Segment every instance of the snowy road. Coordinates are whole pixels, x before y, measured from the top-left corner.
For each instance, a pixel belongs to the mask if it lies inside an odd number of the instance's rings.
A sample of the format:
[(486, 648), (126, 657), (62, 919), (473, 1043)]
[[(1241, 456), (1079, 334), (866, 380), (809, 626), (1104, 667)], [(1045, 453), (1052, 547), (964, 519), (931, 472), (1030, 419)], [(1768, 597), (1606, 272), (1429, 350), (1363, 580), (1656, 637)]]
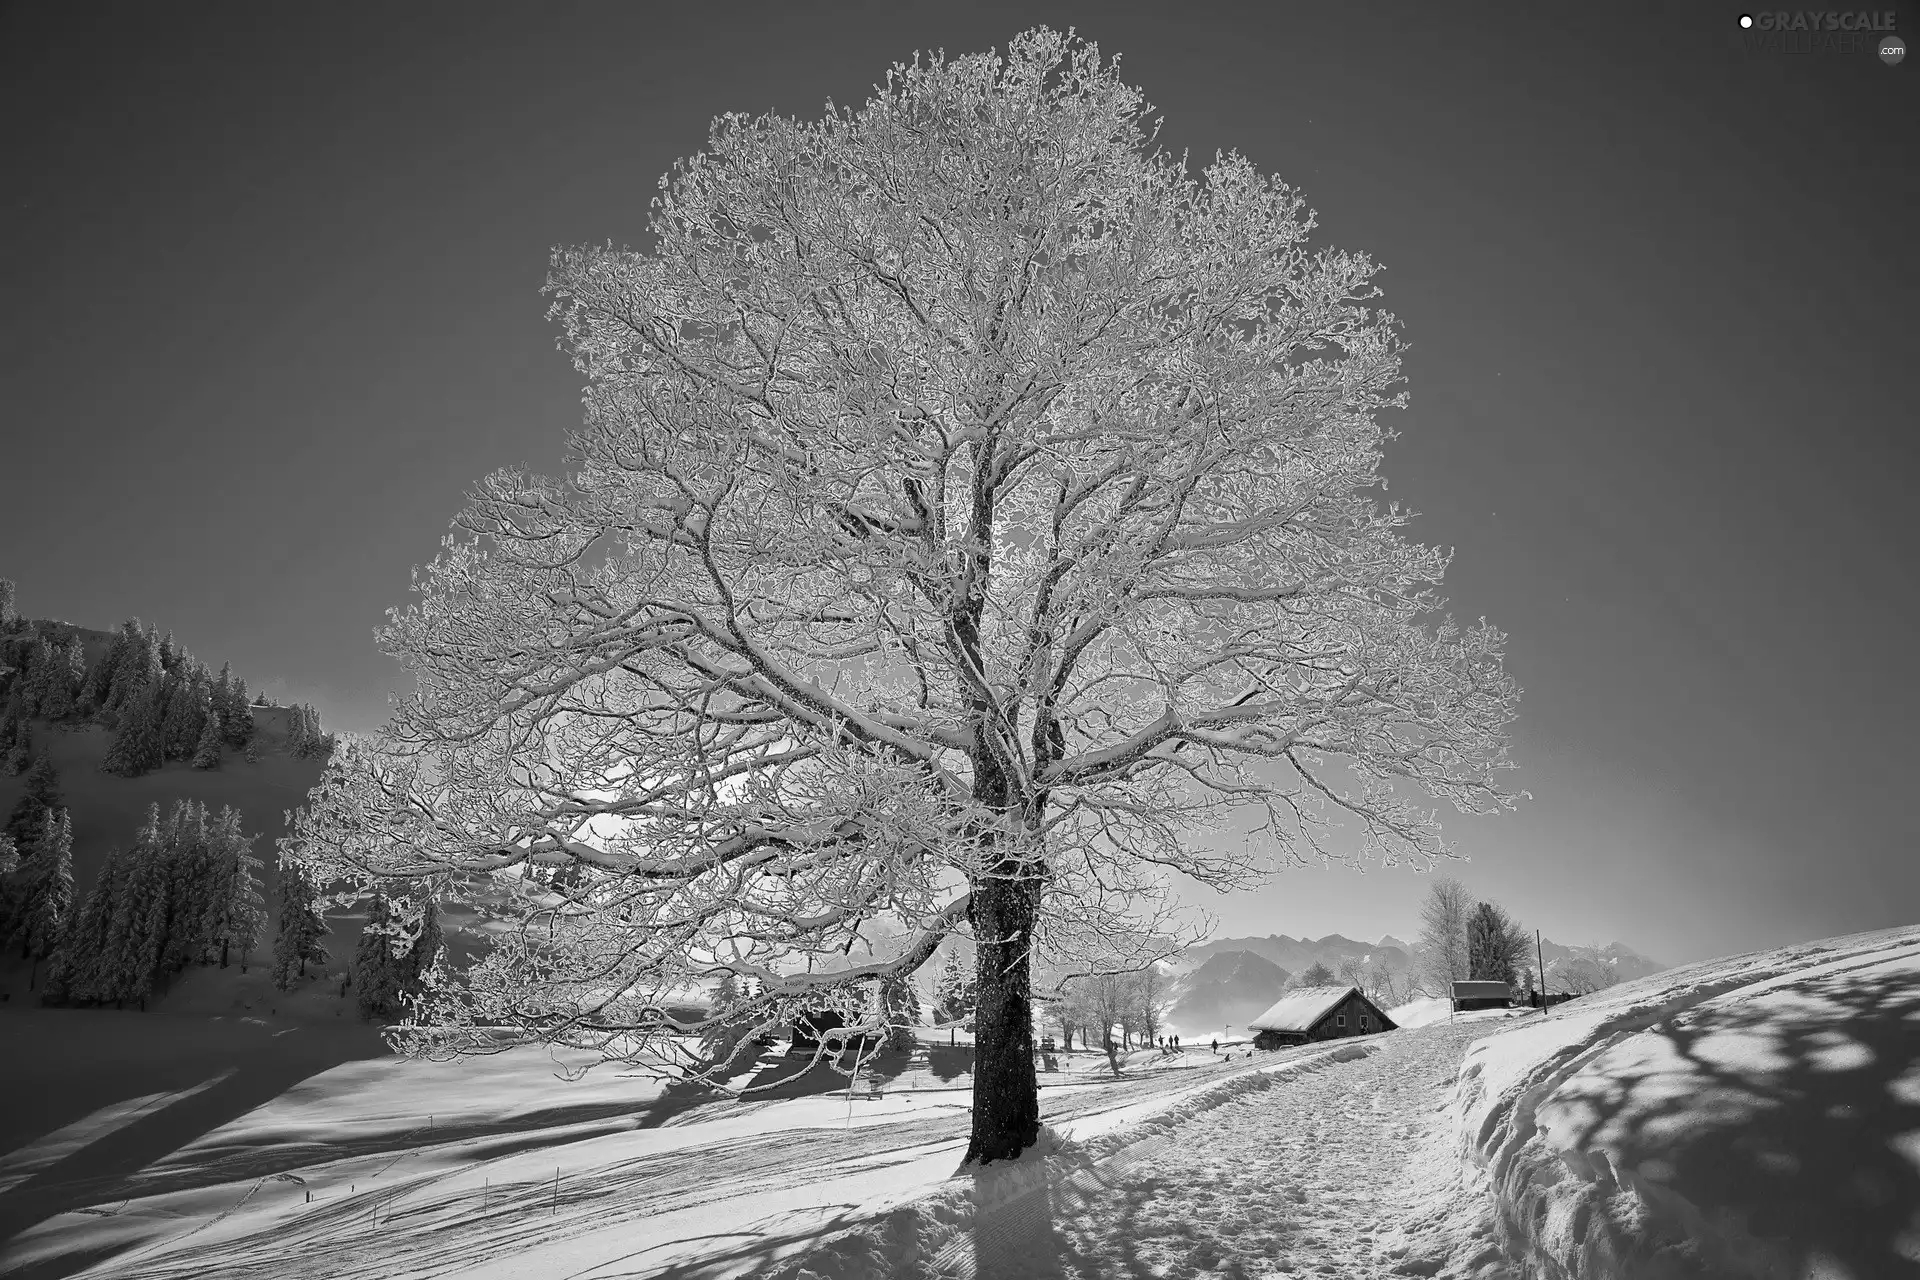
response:
[[(1392, 1033), (1329, 1052), (1329, 1045), (1254, 1056), (1263, 1065), (1294, 1058), (1307, 1065), (1189, 1109), (1193, 1113), (1113, 1133), (1048, 1162), (1044, 1239), (1023, 1237), (1015, 1258), (992, 1238), (1006, 1223), (981, 1227), (965, 1186), (944, 1190), (903, 1216), (840, 1234), (806, 1254), (754, 1273), (775, 1280), (878, 1280), (882, 1277), (1070, 1277), (1074, 1280), (1177, 1277), (1211, 1280), (1359, 1280), (1403, 1276), (1464, 1280), (1510, 1280), (1515, 1275), (1494, 1244), (1485, 1186), (1464, 1177), (1449, 1103), (1467, 1045), (1502, 1029), (1498, 1021), (1477, 1018)], [(702, 1278), (734, 1272), (699, 1270)]]

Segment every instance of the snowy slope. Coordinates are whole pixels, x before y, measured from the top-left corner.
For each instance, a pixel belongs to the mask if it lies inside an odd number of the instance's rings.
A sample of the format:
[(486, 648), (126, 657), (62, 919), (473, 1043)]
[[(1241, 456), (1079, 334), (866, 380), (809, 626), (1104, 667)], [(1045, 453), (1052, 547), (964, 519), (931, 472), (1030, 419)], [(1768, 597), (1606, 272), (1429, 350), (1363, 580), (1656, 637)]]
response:
[(1564, 1280), (1720, 1275), (1875, 1280), (1920, 1276), (1920, 926), (1822, 941), (1690, 966), (1635, 981), (1532, 1018), (1476, 1045), (1462, 1065), (1455, 1107), (1460, 1144), (1493, 1199), (1500, 1241), (1511, 1256), (1527, 1258), (1538, 1275)]

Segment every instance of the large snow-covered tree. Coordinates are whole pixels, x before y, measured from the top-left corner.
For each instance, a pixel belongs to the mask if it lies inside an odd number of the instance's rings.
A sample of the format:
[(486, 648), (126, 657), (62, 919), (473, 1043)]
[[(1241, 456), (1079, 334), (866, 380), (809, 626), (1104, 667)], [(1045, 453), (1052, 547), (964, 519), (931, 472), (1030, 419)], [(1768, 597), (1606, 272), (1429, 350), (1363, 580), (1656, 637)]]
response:
[[(1479, 813), (1513, 804), (1497, 780), (1518, 698), (1494, 627), (1452, 625), (1433, 591), (1447, 558), (1400, 535), (1411, 515), (1373, 498), (1400, 362), (1393, 318), (1372, 307), (1374, 265), (1365, 255), (1307, 247), (1313, 219), (1296, 192), (1230, 153), (1198, 172), (1154, 145), (1150, 108), (1092, 45), (1042, 28), (992, 55), (899, 64), (867, 104), (813, 121), (730, 116), (663, 182), (647, 247), (558, 250), (548, 284), (587, 393), (569, 479), (500, 471), (484, 480), (382, 639), (417, 682), (380, 736), (338, 753), (284, 847), (345, 898), (404, 880), (515, 922), (473, 967), (433, 975), (405, 1046), (421, 1053), (486, 1052), (506, 1029), (672, 1066), (677, 1045), (707, 1029), (668, 1006), (726, 971), (758, 980), (752, 1006), (766, 1020), (918, 967), (955, 933), (971, 939), (978, 975), (972, 1162), (1014, 1157), (1038, 1135), (1029, 965), (1066, 956), (1088, 970), (1136, 969), (1159, 950), (1166, 870), (1232, 889), (1288, 858), (1431, 857), (1442, 850), (1427, 798)], [(1256, 837), (1207, 842), (1192, 832), (1251, 809)], [(868, 949), (877, 920), (895, 941)], [(1347, 819), (1360, 839), (1327, 839)]]

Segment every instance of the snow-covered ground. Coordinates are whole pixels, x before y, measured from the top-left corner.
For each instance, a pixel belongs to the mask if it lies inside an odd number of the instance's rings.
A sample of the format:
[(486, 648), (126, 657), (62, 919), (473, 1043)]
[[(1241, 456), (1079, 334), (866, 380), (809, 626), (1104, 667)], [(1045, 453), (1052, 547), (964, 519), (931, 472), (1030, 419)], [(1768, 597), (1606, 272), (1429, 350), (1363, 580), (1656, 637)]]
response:
[[(876, 1098), (863, 1089), (757, 1101), (701, 1101), (604, 1068), (569, 1084), (539, 1050), (439, 1066), (382, 1059), (342, 1064), (123, 1180), (110, 1200), (42, 1222), (0, 1251), (0, 1272), (33, 1266), (98, 1277), (572, 1278), (761, 1276), (787, 1280), (996, 1275), (1235, 1277), (1250, 1280), (1435, 1276), (1448, 1280), (1659, 1280), (1713, 1276), (1893, 1280), (1920, 1272), (1920, 928), (1822, 942), (1664, 972), (1551, 1010), (1445, 1016), (1376, 1037), (1265, 1053), (1133, 1052), (1112, 1081), (1103, 1055), (1075, 1054), (1042, 1078), (1047, 1140), (1026, 1162), (957, 1180), (967, 1127), (967, 1080), (929, 1062), (895, 1074)], [(29, 1176), (78, 1142), (171, 1102), (156, 1095), (105, 1111), (9, 1158), (0, 1173)]]
[(1810, 943), (1668, 970), (1556, 1008), (1475, 1045), (1463, 1065), (1453, 1112), (1463, 1154), (1493, 1205), (1498, 1239), (1535, 1274), (1570, 1280), (1683, 1276), (1780, 1277), (1784, 1280), (1885, 1280), (1920, 1276), (1920, 928), (1911, 927)]

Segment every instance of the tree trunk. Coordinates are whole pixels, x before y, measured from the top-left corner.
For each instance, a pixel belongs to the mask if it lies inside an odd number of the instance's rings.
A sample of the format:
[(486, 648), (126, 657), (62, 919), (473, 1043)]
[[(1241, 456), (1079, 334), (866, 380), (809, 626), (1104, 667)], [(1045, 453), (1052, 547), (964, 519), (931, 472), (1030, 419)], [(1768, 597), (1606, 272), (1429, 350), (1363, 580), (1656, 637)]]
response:
[(1032, 864), (1005, 857), (972, 886), (972, 914), (977, 954), (978, 1002), (975, 1013), (975, 1047), (972, 1134), (964, 1164), (975, 1165), (1016, 1158), (1038, 1140), (1040, 1123), (1033, 1047), (1030, 954), (1041, 885)]
[(221, 956), (220, 967), (223, 969), (228, 967), (228, 958), (229, 944), (228, 940), (223, 939), (221, 945)]

